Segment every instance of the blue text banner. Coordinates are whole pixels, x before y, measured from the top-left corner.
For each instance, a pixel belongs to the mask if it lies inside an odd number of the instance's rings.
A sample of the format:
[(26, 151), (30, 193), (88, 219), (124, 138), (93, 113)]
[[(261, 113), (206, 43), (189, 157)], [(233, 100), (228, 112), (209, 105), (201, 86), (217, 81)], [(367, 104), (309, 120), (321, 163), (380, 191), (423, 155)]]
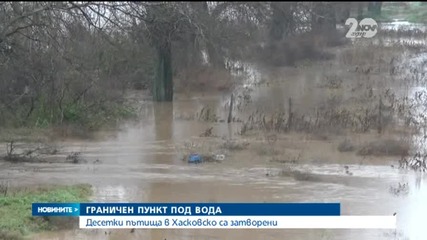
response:
[(33, 216), (187, 216), (191, 215), (202, 216), (211, 216), (215, 215), (224, 216), (339, 216), (341, 211), (341, 207), (339, 203), (33, 203)]

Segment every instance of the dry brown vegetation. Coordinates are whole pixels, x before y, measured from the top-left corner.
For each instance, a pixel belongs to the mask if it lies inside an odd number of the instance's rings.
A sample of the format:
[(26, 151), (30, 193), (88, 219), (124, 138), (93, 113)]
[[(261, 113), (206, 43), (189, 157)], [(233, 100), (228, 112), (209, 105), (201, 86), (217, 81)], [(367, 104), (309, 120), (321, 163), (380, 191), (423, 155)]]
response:
[(355, 150), (355, 146), (353, 144), (349, 139), (345, 139), (345, 140), (341, 142), (338, 146), (338, 151), (343, 152), (351, 152)]
[(379, 141), (375, 141), (364, 144), (366, 145), (361, 146), (357, 152), (357, 154), (364, 156), (368, 155), (381, 156), (406, 156), (408, 155), (410, 150), (410, 146), (407, 142), (403, 141), (396, 140), (390, 139), (385, 139), (387, 140)]
[[(245, 93), (251, 101), (245, 102), (238, 102), (234, 109), (235, 120), (241, 119), (239, 134), (250, 138), (255, 132), (274, 133), (280, 136), (290, 134), (291, 132), (310, 135), (312, 139), (316, 140), (336, 142), (335, 147), (336, 151), (362, 157), (394, 157), (396, 161), (402, 157), (406, 157), (407, 166), (423, 170), (424, 160), (415, 160), (417, 155), (417, 148), (408, 137), (415, 134), (426, 135), (426, 117), (420, 112), (427, 99), (425, 90), (421, 90), (414, 93), (407, 90), (412, 87), (422, 85), (426, 80), (421, 68), (426, 61), (421, 58), (417, 59), (424, 51), (421, 45), (414, 44), (414, 40), (410, 41), (386, 43), (382, 37), (371, 41), (367, 41), (341, 47), (338, 51), (333, 51), (330, 47), (323, 50), (334, 52), (336, 59), (319, 62), (325, 69), (319, 73), (321, 81), (314, 84), (314, 88), (321, 89), (324, 93), (310, 110), (299, 108), (301, 99), (297, 97), (288, 99), (288, 104), (284, 104), (283, 108), (270, 111), (262, 108), (254, 109), (254, 101), (251, 97), (251, 90)], [(273, 162), (296, 162), (283, 157), (286, 153), (266, 145), (260, 147), (256, 151), (259, 155), (270, 156)], [(306, 71), (319, 71), (312, 63), (305, 66), (299, 66), (301, 72)], [(376, 137), (366, 137), (364, 142), (354, 140), (351, 136), (357, 134), (371, 135)], [(343, 135), (350, 136), (337, 142), (335, 140)], [(283, 81), (279, 79), (268, 79), (272, 83)], [(255, 92), (258, 86), (255, 82), (251, 89)], [(242, 91), (234, 94), (245, 95)], [(293, 49), (298, 52), (298, 46)], [(240, 104), (245, 104), (244, 109)], [(284, 54), (288, 57), (293, 55)]]
[(263, 48), (259, 47), (257, 50), (257, 54), (259, 57), (258, 61), (275, 66), (292, 66), (304, 60), (328, 60), (334, 58), (333, 54), (324, 50), (328, 47), (344, 45), (347, 42), (342, 33), (334, 32), (329, 34), (325, 33), (321, 34), (307, 33), (296, 36), (290, 37), (279, 42), (276, 42)]
[(207, 92), (222, 91), (231, 89), (233, 85), (235, 80), (231, 74), (225, 69), (218, 68), (214, 68), (207, 66), (202, 66), (198, 67), (194, 67), (190, 69), (187, 69), (179, 73), (176, 80), (176, 90), (180, 92), (189, 93), (196, 91)]
[(0, 239), (7, 240), (22, 240), (25, 238), (22, 235), (16, 232), (4, 231), (0, 231)]
[(43, 158), (43, 156), (49, 155), (53, 155), (57, 154), (59, 150), (54, 146), (47, 145), (43, 144), (37, 144), (38, 146), (15, 143), (16, 142), (12, 141), (6, 144), (6, 156), (1, 156), (4, 160), (12, 162), (36, 162)]

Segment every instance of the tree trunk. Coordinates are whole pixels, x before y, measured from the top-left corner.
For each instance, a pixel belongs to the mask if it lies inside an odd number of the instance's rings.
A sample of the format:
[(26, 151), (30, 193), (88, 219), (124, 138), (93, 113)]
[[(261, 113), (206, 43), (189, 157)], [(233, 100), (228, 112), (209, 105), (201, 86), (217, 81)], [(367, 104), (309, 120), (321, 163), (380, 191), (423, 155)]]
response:
[(350, 13), (351, 11), (349, 7), (348, 7), (346, 8), (345, 8), (342, 20), (340, 21), (344, 24), (348, 18), (350, 18)]
[(225, 67), (224, 63), (224, 59), (222, 58), (218, 52), (217, 48), (211, 43), (213, 42), (208, 41), (206, 44), (207, 52), (208, 56), (208, 60), (210, 64), (214, 67), (223, 68)]
[(359, 21), (363, 19), (363, 4), (364, 3), (360, 2), (358, 4), (358, 11), (357, 20)]
[(154, 100), (159, 102), (166, 101), (173, 101), (173, 85), (172, 66), (171, 45), (169, 41), (167, 43), (157, 47), (157, 51), (158, 55), (156, 76), (154, 81), (153, 88), (154, 86), (153, 92), (153, 96)]
[(373, 15), (376, 15), (377, 16), (381, 14), (382, 2), (369, 2), (368, 5), (368, 12)]
[(335, 7), (336, 21), (338, 23), (344, 24), (349, 17), (350, 17), (351, 9), (351, 4), (345, 3), (346, 2), (343, 2), (339, 3), (335, 3)]
[(272, 18), (270, 28), (270, 40), (273, 42), (277, 41), (281, 41), (282, 39), (292, 35), (295, 29), (295, 24), (293, 14), (294, 3), (290, 2), (271, 2), (272, 14)]
[(373, 13), (374, 11), (374, 7), (376, 3), (377, 2), (368, 2), (368, 6), (367, 9), (369, 13)]
[[(224, 58), (221, 55), (220, 51), (221, 51), (218, 47), (214, 45), (213, 41), (209, 39), (206, 43), (206, 49), (208, 57), (208, 61), (213, 67), (218, 68), (225, 68)], [(192, 2), (193, 7), (199, 12), (202, 17), (208, 16), (210, 15), (207, 2)], [(210, 36), (212, 40), (213, 36)]]
[(270, 39), (273, 41), (279, 41), (282, 39), (283, 33), (283, 27), (284, 21), (279, 5), (281, 3), (276, 2), (272, 2), (271, 4), (272, 12), (272, 20), (270, 30)]
[(327, 16), (326, 23), (326, 29), (333, 32), (336, 31), (336, 11), (336, 3), (330, 3), (330, 4), (326, 9), (326, 18)]
[(318, 33), (322, 33), (334, 31), (336, 30), (336, 8), (335, 3), (330, 3), (316, 2), (313, 8), (312, 22), (311, 23), (312, 32)]
[(378, 16), (381, 15), (382, 3), (383, 2), (376, 2), (374, 9), (374, 13)]

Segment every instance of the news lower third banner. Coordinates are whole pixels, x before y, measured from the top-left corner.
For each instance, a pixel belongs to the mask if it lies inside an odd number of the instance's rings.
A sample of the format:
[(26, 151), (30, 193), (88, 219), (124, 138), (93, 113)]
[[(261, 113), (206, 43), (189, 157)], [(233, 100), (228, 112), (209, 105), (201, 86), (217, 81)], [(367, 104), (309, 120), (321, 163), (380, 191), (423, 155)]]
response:
[(32, 203), (32, 216), (78, 217), (80, 228), (104, 229), (137, 228), (181, 229), (298, 229), (304, 228), (309, 229), (368, 229), (396, 229), (396, 216), (342, 216), (340, 203), (216, 203), (98, 203)]

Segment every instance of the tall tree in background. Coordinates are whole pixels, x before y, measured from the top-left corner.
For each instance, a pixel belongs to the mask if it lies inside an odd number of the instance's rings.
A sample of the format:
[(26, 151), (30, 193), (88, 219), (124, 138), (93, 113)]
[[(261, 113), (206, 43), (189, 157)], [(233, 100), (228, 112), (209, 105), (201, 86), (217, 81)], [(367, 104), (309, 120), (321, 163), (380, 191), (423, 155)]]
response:
[(334, 31), (336, 30), (336, 3), (332, 2), (315, 2), (314, 4), (313, 2), (312, 15), (312, 21), (311, 26), (312, 32), (319, 33), (324, 33)]
[(368, 6), (367, 9), (370, 14), (377, 16), (381, 15), (382, 2), (368, 2)]
[[(174, 77), (179, 72), (207, 63), (214, 68), (224, 67), (224, 62), (228, 60), (243, 60), (253, 56), (253, 46), (259, 46), (263, 43), (279, 46), (266, 55), (276, 54), (281, 56), (292, 55), (292, 51), (280, 51), (281, 46), (294, 51), (299, 34), (310, 29), (320, 31), (335, 29), (336, 16), (338, 9), (334, 3), (286, 2), (243, 2), (70, 2), (0, 2), (0, 112), (0, 124), (3, 119), (27, 119), (29, 123), (59, 123), (89, 118), (101, 112), (106, 115), (112, 115), (108, 108), (113, 102), (120, 103), (130, 82), (150, 82), (154, 101), (173, 101)], [(381, 5), (375, 4), (373, 9), (380, 9)], [(294, 40), (291, 45), (287, 40)]]
[(295, 30), (295, 25), (296, 25), (293, 14), (295, 10), (296, 3), (292, 2), (272, 2), (270, 6), (272, 12), (271, 16), (270, 35), (270, 41), (280, 41), (285, 38), (293, 34)]
[(157, 52), (156, 76), (153, 83), (153, 96), (155, 101), (172, 101), (173, 99), (172, 52), (171, 46), (172, 42), (172, 36), (177, 27), (176, 25), (179, 19), (177, 19), (171, 6), (165, 3), (166, 4), (148, 6), (147, 11), (147, 17), (146, 21), (152, 42), (153, 45)]
[(336, 17), (337, 23), (340, 22), (338, 23), (344, 24), (346, 21), (350, 16), (353, 3), (351, 2), (337, 2), (336, 4), (335, 2), (336, 12)]
[(263, 14), (259, 14), (264, 9), (262, 4), (246, 3), (215, 3), (209, 7), (207, 2), (200, 2), (196, 3), (159, 3), (146, 5), (147, 13), (142, 20), (144, 21), (153, 46), (157, 52), (158, 60), (157, 58), (156, 76), (153, 83), (154, 88), (153, 95), (155, 101), (173, 101), (173, 68), (174, 64), (172, 54), (179, 49), (175, 49), (177, 42), (185, 46), (186, 51), (181, 53), (186, 55), (191, 54), (184, 61), (188, 63), (200, 63), (202, 50), (207, 52), (209, 61), (213, 67), (224, 67), (224, 61), (227, 56), (229, 57), (240, 50), (244, 48), (244, 43), (248, 37), (253, 26), (260, 22)]

